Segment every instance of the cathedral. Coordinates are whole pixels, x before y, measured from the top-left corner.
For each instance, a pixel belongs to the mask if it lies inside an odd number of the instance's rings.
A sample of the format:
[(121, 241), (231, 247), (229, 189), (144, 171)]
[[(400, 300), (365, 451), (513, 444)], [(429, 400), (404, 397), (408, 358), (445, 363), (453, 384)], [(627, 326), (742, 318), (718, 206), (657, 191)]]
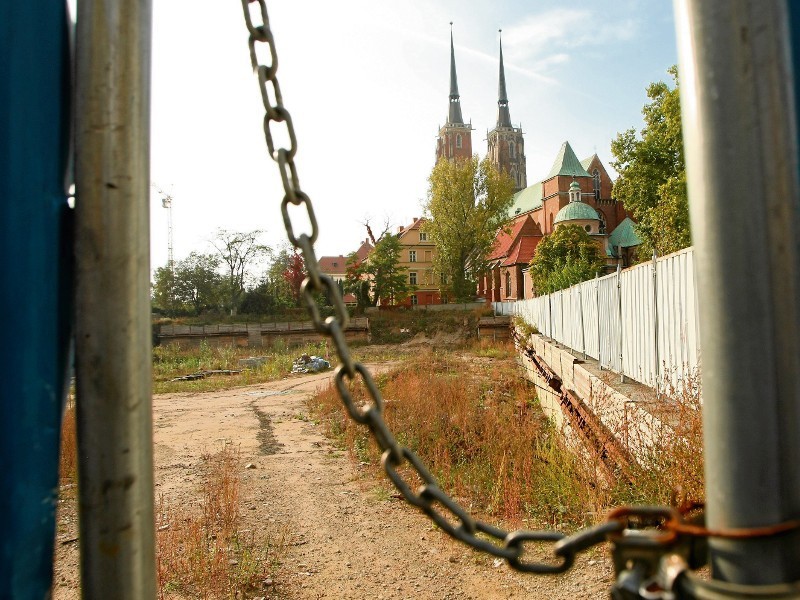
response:
[[(578, 159), (569, 142), (565, 141), (557, 153), (552, 167), (543, 179), (529, 186), (527, 182), (524, 136), (522, 129), (512, 124), (504, 68), (501, 39), (499, 53), (498, 104), (496, 125), (487, 135), (487, 154), (494, 167), (509, 174), (515, 185), (516, 192), (508, 214), (508, 227), (497, 234), (493, 251), (489, 258), (489, 268), (478, 284), (478, 295), (489, 301), (507, 301), (531, 297), (535, 294), (528, 272), (528, 265), (540, 240), (562, 224), (580, 225), (596, 241), (610, 269), (619, 264), (629, 266), (639, 241), (635, 234), (632, 221), (621, 203), (611, 197), (612, 181), (596, 153), (582, 161)], [(447, 120), (439, 131), (436, 149), (436, 161), (466, 159), (472, 156), (472, 124), (463, 121), (458, 89), (453, 36), (451, 31), (450, 88)]]

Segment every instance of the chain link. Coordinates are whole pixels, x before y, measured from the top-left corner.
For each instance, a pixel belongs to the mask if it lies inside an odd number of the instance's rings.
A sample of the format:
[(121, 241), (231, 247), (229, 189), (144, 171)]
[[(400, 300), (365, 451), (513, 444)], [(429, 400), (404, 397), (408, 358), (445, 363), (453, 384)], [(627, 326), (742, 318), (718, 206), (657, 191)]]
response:
[[(366, 366), (353, 360), (344, 336), (348, 316), (338, 286), (330, 277), (320, 271), (313, 247), (318, 235), (318, 225), (311, 200), (301, 189), (294, 159), (297, 149), (297, 141), (290, 112), (284, 107), (277, 76), (278, 59), (273, 35), (270, 28), (265, 0), (241, 0), (248, 32), (251, 64), (257, 75), (265, 109), (264, 130), (270, 156), (277, 162), (285, 194), (280, 208), (289, 242), (303, 254), (307, 275), (302, 285), (302, 293), (317, 331), (331, 337), (341, 363), (336, 369), (335, 382), (345, 408), (352, 419), (368, 427), (377, 444), (383, 451), (381, 463), (387, 476), (406, 501), (419, 508), (446, 533), (476, 549), (507, 560), (510, 566), (520, 571), (536, 573), (562, 573), (573, 565), (576, 553), (607, 540), (608, 536), (620, 533), (625, 526), (618, 518), (570, 537), (558, 532), (519, 530), (510, 532), (475, 519), (460, 505), (443, 491), (421, 460), (412, 450), (399, 444), (383, 419), (384, 400)], [(525, 561), (526, 543), (553, 543), (553, 563)], [(295, 235), (294, 226), (289, 213), (289, 204), (296, 206), (305, 205), (312, 234)], [(347, 385), (360, 376), (371, 399), (371, 405), (358, 406)], [(335, 308), (335, 315), (323, 320), (313, 295), (324, 292)], [(283, 123), (290, 143), (290, 148), (275, 148), (274, 123)], [(258, 43), (268, 44), (271, 64), (259, 65), (256, 49)], [(404, 467), (423, 483), (415, 492), (400, 471)], [(249, 6), (258, 3), (262, 23), (254, 25)], [(269, 92), (270, 86), (272, 90), (273, 104)]]

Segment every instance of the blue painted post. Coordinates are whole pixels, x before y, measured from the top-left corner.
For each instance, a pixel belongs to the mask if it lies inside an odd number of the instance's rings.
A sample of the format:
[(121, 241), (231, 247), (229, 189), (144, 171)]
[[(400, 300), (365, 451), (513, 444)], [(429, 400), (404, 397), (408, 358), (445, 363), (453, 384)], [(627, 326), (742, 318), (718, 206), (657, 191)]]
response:
[(44, 2), (0, 2), (0, 249), (3, 277), (0, 287), (0, 314), (3, 318), (0, 346), (0, 491), (0, 598), (45, 599), (51, 587), (55, 508), (58, 489), (58, 446), (68, 359), (71, 285), (71, 212), (66, 203), (65, 182), (68, 142), (69, 61), (66, 2), (57, 0)]

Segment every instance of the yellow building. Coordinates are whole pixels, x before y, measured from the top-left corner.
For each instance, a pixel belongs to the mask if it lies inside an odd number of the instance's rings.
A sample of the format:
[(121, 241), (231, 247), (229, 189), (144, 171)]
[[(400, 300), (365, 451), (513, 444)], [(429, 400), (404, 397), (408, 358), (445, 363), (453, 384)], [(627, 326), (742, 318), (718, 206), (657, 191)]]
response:
[(397, 235), (402, 248), (399, 263), (399, 267), (406, 269), (409, 285), (412, 291), (405, 304), (416, 305), (439, 304), (443, 302), (440, 290), (440, 277), (435, 271), (433, 263), (435, 256), (435, 246), (426, 233), (421, 230), (421, 225), (425, 222), (425, 218), (414, 218), (413, 222), (407, 227), (399, 227)]

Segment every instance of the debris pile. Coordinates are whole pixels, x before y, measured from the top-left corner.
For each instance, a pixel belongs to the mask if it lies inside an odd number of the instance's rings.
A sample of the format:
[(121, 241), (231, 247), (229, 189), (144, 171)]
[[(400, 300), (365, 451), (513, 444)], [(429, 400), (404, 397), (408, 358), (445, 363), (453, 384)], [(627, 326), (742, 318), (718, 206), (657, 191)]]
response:
[(293, 362), (292, 373), (312, 373), (323, 371), (330, 368), (330, 363), (322, 357), (304, 354)]

